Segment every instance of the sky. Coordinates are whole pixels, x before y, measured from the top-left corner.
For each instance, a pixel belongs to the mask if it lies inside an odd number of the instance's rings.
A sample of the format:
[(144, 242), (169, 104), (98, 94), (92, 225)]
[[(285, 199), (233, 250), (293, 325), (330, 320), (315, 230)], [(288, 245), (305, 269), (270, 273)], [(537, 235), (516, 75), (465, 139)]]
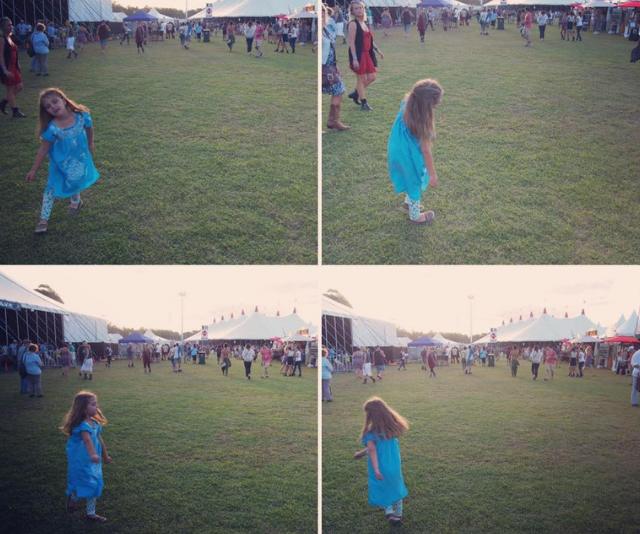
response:
[(41, 284), (48, 284), (61, 296), (68, 310), (103, 318), (120, 327), (181, 330), (181, 292), (185, 292), (184, 303), (184, 331), (197, 330), (223, 315), (228, 319), (232, 311), (237, 318), (243, 308), (246, 314), (252, 313), (257, 305), (260, 312), (270, 316), (280, 311), (281, 315), (292, 314), (294, 307), (303, 319), (316, 325), (320, 325), (320, 306), (316, 267), (212, 266), (1, 266), (0, 271), (29, 289), (35, 289)]
[(163, 7), (166, 8), (173, 8), (185, 11), (185, 7), (189, 10), (200, 9), (198, 10), (204, 9), (207, 3), (211, 3), (211, 0), (131, 0), (121, 0), (116, 3), (125, 7), (136, 7), (141, 9), (146, 6), (155, 7), (161, 12)]
[(563, 318), (566, 311), (570, 317), (579, 315), (584, 307), (587, 318), (606, 327), (616, 322), (622, 313), (627, 318), (640, 307), (640, 267), (631, 266), (404, 266), (400, 267), (367, 267), (368, 273), (364, 276), (362, 267), (322, 267), (320, 288), (324, 294), (328, 289), (337, 289), (348, 299), (358, 313), (368, 317), (393, 321), (398, 326), (411, 331), (455, 332), (468, 335), (472, 321), (474, 334), (488, 333), (492, 327), (498, 327), (512, 319), (516, 322), (521, 314), (525, 320), (532, 311), (537, 318), (546, 306), (548, 314)]

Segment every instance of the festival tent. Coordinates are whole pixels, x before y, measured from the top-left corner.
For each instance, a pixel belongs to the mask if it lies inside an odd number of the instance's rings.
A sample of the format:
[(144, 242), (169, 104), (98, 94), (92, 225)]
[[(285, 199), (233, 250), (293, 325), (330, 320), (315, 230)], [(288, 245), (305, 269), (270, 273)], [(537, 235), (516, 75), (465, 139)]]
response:
[(152, 330), (148, 329), (145, 333), (144, 336), (151, 339), (155, 343), (165, 343), (173, 341), (159, 336), (155, 334)]
[(297, 10), (301, 12), (309, 0), (222, 0), (213, 5), (213, 17), (271, 17), (281, 14), (290, 14)]
[(438, 341), (442, 344), (448, 346), (458, 346), (461, 344), (460, 343), (450, 340), (444, 337), (441, 333), (438, 333), (433, 336), (434, 340)]
[(146, 22), (155, 21), (158, 19), (150, 15), (144, 11), (140, 10), (132, 15), (128, 16), (123, 19), (124, 22)]
[(109, 21), (113, 20), (113, 12), (111, 0), (68, 0), (68, 19), (72, 21), (95, 22), (104, 20)]
[(174, 21), (175, 19), (176, 18), (172, 17), (159, 13), (156, 8), (152, 8), (148, 13), (148, 15), (160, 21)]
[(393, 347), (403, 346), (399, 341), (396, 335), (396, 325), (391, 322), (367, 317), (346, 306), (323, 296), (322, 303), (322, 327), (323, 345), (332, 348), (341, 349), (351, 353), (353, 346), (372, 346)]
[(620, 318), (606, 329), (605, 333), (607, 337), (612, 337), (616, 335), (617, 335), (618, 330), (621, 326), (625, 324), (626, 320), (624, 314), (621, 314)]
[(407, 337), (397, 337), (399, 347), (408, 347), (408, 345), (412, 340), (411, 338)]
[(630, 336), (635, 336), (638, 331), (638, 315), (634, 310), (628, 320), (617, 329), (617, 335)]
[(119, 340), (119, 344), (134, 343), (150, 343), (154, 340), (143, 335), (138, 332), (133, 332), (133, 333)]
[(46, 343), (51, 342), (57, 346), (64, 342), (73, 342), (86, 341), (90, 343), (111, 342), (111, 336), (108, 332), (107, 322), (102, 318), (71, 312), (62, 304), (23, 286), (0, 272), (0, 344), (8, 344), (14, 339), (30, 339), (37, 343)]
[(411, 347), (438, 346), (444, 343), (442, 343), (426, 335), (416, 340), (409, 343), (408, 346)]
[(126, 13), (122, 12), (113, 12), (112, 15), (111, 19), (109, 19), (109, 22), (113, 22), (122, 23), (126, 17)]

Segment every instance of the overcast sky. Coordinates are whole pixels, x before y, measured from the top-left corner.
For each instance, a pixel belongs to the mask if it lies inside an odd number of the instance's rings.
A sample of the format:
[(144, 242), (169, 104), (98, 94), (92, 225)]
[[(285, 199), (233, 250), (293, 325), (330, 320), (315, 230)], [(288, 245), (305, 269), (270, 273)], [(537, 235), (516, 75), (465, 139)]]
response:
[(147, 0), (122, 0), (117, 2), (120, 5), (127, 7), (136, 7), (141, 9), (148, 5), (157, 9), (162, 13), (162, 8), (170, 8), (179, 9), (185, 12), (185, 5), (188, 10), (200, 9), (198, 10), (204, 9), (209, 0), (196, 1), (192, 0), (187, 1), (183, 0), (155, 0), (151, 1)]
[(57, 291), (70, 311), (101, 317), (118, 326), (137, 328), (143, 326), (153, 329), (169, 329), (180, 332), (181, 320), (181, 300), (179, 293), (184, 292), (184, 331), (196, 330), (224, 315), (227, 319), (232, 311), (237, 317), (243, 308), (248, 315), (258, 306), (260, 312), (275, 316), (278, 310), (283, 315), (291, 314), (295, 307), (304, 320), (318, 326), (320, 322), (320, 308), (317, 267), (204, 266), (1, 266), (0, 271), (29, 289), (35, 289), (41, 284), (47, 284)]
[(567, 311), (570, 317), (580, 314), (583, 307), (591, 321), (607, 326), (617, 321), (622, 313), (627, 317), (640, 306), (640, 267), (560, 266), (530, 266), (386, 267), (325, 267), (321, 271), (321, 286), (323, 294), (329, 289), (337, 289), (346, 297), (360, 314), (374, 318), (389, 320), (406, 329), (426, 332), (432, 330), (468, 334), (470, 329), (470, 304), (473, 304), (473, 333), (477, 335), (512, 319), (516, 322), (521, 314), (525, 320), (531, 311), (538, 317), (546, 306), (548, 313), (562, 318)]

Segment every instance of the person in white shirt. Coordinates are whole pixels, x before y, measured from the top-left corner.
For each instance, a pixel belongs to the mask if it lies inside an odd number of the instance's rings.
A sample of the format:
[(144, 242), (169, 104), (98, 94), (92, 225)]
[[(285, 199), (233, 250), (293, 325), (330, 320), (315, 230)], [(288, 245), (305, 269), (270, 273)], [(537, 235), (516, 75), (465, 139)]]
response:
[(244, 349), (242, 353), (242, 358), (244, 362), (246, 378), (249, 380), (251, 379), (251, 366), (254, 360), (256, 355), (250, 344), (247, 344)]
[(542, 12), (538, 15), (537, 22), (539, 27), (540, 41), (544, 41), (545, 33), (547, 22), (549, 18), (546, 12), (544, 11), (540, 11)]
[(630, 364), (633, 378), (631, 397), (631, 405), (634, 407), (638, 407), (638, 391), (640, 379), (640, 349), (633, 354)]
[(529, 357), (532, 363), (531, 371), (533, 376), (533, 380), (536, 380), (538, 376), (538, 372), (543, 353), (539, 350), (537, 346), (534, 346), (530, 353)]
[(293, 370), (291, 376), (294, 376), (295, 374), (296, 369), (298, 369), (298, 376), (301, 377), (302, 359), (302, 354), (298, 346), (296, 344), (295, 351), (295, 357)]

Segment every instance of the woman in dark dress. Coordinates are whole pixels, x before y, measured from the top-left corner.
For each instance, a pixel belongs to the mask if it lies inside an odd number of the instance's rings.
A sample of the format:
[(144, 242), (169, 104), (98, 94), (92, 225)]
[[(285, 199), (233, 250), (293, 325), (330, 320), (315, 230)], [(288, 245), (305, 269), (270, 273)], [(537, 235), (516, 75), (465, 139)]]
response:
[(6, 97), (0, 101), (0, 110), (3, 114), (7, 114), (6, 107), (8, 103), (11, 106), (14, 118), (25, 118), (26, 116), (18, 109), (15, 96), (23, 90), (23, 81), (21, 75), (20, 66), (18, 60), (18, 46), (12, 39), (12, 35), (13, 29), (12, 22), (9, 18), (5, 17), (0, 20), (0, 82), (6, 86)]
[(365, 7), (361, 1), (358, 0), (350, 3), (350, 12), (352, 19), (348, 26), (349, 44), (349, 57), (351, 70), (357, 75), (357, 89), (348, 95), (355, 103), (361, 105), (361, 110), (366, 111), (373, 110), (366, 101), (366, 88), (375, 81), (377, 61), (375, 53), (376, 51), (383, 60), (384, 56), (373, 41), (373, 33), (367, 25)]

